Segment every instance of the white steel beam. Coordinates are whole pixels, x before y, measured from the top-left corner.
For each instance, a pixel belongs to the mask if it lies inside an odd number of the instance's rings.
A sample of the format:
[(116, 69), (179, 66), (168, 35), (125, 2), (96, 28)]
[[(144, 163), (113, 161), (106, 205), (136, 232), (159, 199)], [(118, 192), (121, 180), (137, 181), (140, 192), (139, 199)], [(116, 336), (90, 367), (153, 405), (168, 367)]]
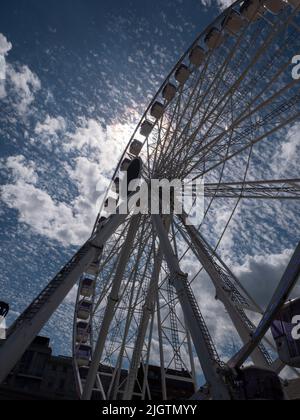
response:
[(244, 362), (248, 359), (254, 350), (259, 344), (271, 326), (272, 323), (281, 309), (288, 299), (296, 284), (299, 279), (300, 273), (300, 243), (299, 243), (288, 266), (270, 303), (257, 329), (254, 333), (251, 339), (230, 362), (230, 366), (234, 368), (238, 368), (242, 366)]
[(157, 255), (154, 260), (154, 266), (152, 275), (148, 291), (143, 309), (142, 315), (139, 327), (137, 333), (137, 338), (135, 344), (130, 367), (127, 380), (123, 399), (126, 401), (131, 400), (134, 392), (135, 383), (140, 365), (145, 339), (147, 332), (150, 320), (154, 315), (155, 306), (155, 302), (157, 294), (157, 290), (159, 278), (162, 262), (162, 252), (159, 250)]
[(0, 348), (0, 383), (2, 383), (15, 366), (34, 339), (39, 333), (65, 298), (89, 265), (95, 261), (101, 253), (104, 244), (115, 231), (126, 219), (126, 215), (113, 215), (102, 228), (97, 230), (93, 237), (89, 240), (86, 243), (40, 294), (25, 311), (15, 322), (9, 330), (8, 336), (4, 343)]
[[(202, 242), (199, 232), (192, 226), (184, 225), (192, 244), (192, 249), (196, 256), (211, 279), (216, 289), (217, 297), (223, 304), (235, 327), (241, 339), (244, 344), (248, 343), (255, 329), (255, 327), (244, 312), (239, 302), (234, 298), (233, 289), (228, 287), (224, 282), (224, 278), (220, 274), (221, 272)], [(271, 360), (265, 348), (257, 346), (251, 357), (256, 366), (266, 368), (270, 367)], [(233, 283), (232, 286), (234, 288)]]
[(205, 184), (205, 196), (213, 198), (237, 198), (252, 199), (285, 200), (300, 200), (300, 179), (288, 179), (284, 180), (271, 180), (237, 182), (227, 183)]
[(99, 367), (99, 365), (103, 352), (110, 326), (114, 316), (116, 306), (119, 302), (120, 287), (124, 278), (125, 269), (132, 252), (132, 248), (135, 240), (139, 225), (140, 216), (136, 216), (132, 218), (126, 238), (122, 248), (118, 263), (111, 290), (100, 329), (97, 341), (85, 386), (83, 391), (82, 400), (90, 400), (95, 383)]
[(168, 234), (159, 215), (152, 215), (153, 223), (160, 241), (160, 245), (163, 252), (171, 274), (171, 280), (177, 292), (178, 298), (196, 350), (204, 375), (211, 389), (212, 396), (216, 400), (230, 400), (230, 394), (223, 380), (222, 373), (223, 366), (220, 360), (194, 295), (188, 283), (188, 276), (181, 271), (178, 260), (169, 241)]

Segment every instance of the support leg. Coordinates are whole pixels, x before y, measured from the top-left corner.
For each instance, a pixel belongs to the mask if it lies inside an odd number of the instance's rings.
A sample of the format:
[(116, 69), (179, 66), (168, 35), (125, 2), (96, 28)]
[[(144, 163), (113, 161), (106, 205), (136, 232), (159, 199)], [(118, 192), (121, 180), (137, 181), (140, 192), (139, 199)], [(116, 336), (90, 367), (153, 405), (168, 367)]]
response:
[(217, 400), (230, 400), (230, 394), (223, 380), (221, 372), (223, 367), (213, 343), (208, 330), (193, 293), (188, 283), (187, 275), (182, 272), (169, 240), (167, 232), (164, 227), (161, 217), (157, 215), (152, 216), (153, 223), (160, 241), (160, 245), (163, 252), (170, 271), (172, 282), (177, 292), (178, 298), (182, 308), (196, 351), (206, 379), (211, 389), (213, 398)]

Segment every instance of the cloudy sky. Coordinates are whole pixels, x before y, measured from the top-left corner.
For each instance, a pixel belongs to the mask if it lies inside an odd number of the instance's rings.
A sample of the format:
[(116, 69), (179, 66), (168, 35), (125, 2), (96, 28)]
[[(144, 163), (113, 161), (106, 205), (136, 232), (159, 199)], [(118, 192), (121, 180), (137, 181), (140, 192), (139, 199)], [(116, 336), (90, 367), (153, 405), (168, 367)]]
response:
[[(11, 303), (10, 323), (19, 314), (76, 250), (89, 236), (106, 186), (119, 157), (144, 109), (182, 53), (230, 0), (111, 0), (107, 1), (89, 0), (12, 0), (1, 2), (0, 27), (0, 171), (1, 175), (0, 224), (0, 299)], [(221, 250), (236, 272), (263, 304), (271, 295), (300, 237), (300, 226), (296, 217), (298, 206), (289, 204), (265, 205), (263, 211), (259, 203), (249, 203), (238, 208), (235, 220)], [(46, 327), (44, 333), (50, 335), (55, 353), (69, 354), (71, 350), (70, 326), (72, 321), (74, 292), (68, 298)], [(296, 171), (297, 165), (287, 165), (299, 151), (299, 125), (294, 125), (286, 135), (285, 140), (272, 155), (272, 161), (282, 176), (291, 175), (291, 167)], [(225, 207), (224, 214), (219, 214), (215, 228), (221, 227), (227, 216)], [(209, 303), (205, 296), (206, 313), (214, 313), (216, 303)], [(251, 224), (250, 214), (257, 225), (256, 229), (244, 229)], [(229, 332), (223, 325), (220, 329), (220, 340)]]

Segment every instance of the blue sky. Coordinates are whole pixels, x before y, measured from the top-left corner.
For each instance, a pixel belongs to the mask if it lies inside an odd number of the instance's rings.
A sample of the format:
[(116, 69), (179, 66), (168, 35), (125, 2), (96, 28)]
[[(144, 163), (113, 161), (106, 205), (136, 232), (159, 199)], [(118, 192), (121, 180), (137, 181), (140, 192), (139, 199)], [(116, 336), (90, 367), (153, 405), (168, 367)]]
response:
[[(7, 78), (0, 83), (0, 147), (0, 165), (2, 192), (0, 203), (0, 269), (0, 299), (10, 302), (12, 311), (8, 322), (12, 321), (47, 283), (90, 233), (106, 185), (117, 161), (144, 109), (182, 53), (188, 48), (197, 34), (203, 30), (220, 11), (222, 6), (216, 2), (203, 3), (199, 0), (145, 0), (141, 1), (53, 0), (49, 1), (27, 0), (0, 1), (0, 52), (5, 58)], [(267, 205), (263, 211), (255, 202), (248, 209), (241, 207), (234, 229), (225, 241), (238, 272), (253, 289), (261, 288), (263, 296), (270, 295), (269, 284), (280, 277), (300, 234), (296, 205)], [(70, 326), (72, 322), (74, 292), (50, 321), (44, 332), (51, 336), (55, 353), (69, 354), (71, 350)], [(299, 152), (295, 139), (299, 132), (297, 127), (287, 134), (286, 158), (292, 159), (291, 152)], [(248, 235), (242, 232), (242, 227), (251, 225), (250, 212), (261, 229), (248, 229)], [(278, 165), (283, 168), (279, 147), (273, 157)], [(259, 285), (253, 284), (253, 278), (262, 276), (266, 281)], [(248, 245), (250, 240), (255, 244), (250, 250)], [(288, 170), (297, 170), (297, 164)]]

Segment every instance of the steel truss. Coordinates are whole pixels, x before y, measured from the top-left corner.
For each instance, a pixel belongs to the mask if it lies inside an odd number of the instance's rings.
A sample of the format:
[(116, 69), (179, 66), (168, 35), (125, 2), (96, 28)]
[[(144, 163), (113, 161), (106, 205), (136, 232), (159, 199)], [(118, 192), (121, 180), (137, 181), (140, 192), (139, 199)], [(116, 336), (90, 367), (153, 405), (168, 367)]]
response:
[(291, 200), (299, 200), (300, 196), (300, 179), (288, 179), (286, 180), (258, 181), (235, 182), (231, 183), (207, 184), (205, 186), (205, 196), (209, 198), (233, 198), (256, 199), (269, 199), (282, 200), (286, 199)]

